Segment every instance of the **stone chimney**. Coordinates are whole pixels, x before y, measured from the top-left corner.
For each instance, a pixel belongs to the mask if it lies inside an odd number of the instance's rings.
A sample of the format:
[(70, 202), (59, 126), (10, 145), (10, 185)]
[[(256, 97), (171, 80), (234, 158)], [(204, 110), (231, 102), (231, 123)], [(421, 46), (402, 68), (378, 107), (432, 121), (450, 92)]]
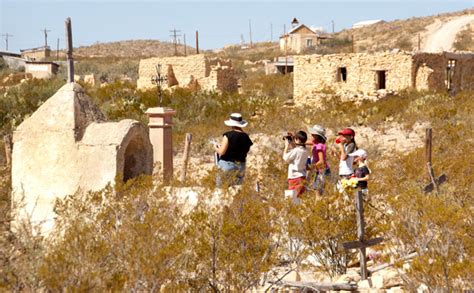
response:
[[(172, 116), (177, 112), (170, 108), (157, 107), (153, 108), (149, 108), (146, 112), (149, 118), (149, 134), (151, 143), (153, 146), (153, 158), (154, 164), (159, 163), (163, 174), (164, 182), (168, 182), (172, 179), (173, 173), (173, 158), (172, 135)], [(155, 172), (159, 170), (155, 170)]]

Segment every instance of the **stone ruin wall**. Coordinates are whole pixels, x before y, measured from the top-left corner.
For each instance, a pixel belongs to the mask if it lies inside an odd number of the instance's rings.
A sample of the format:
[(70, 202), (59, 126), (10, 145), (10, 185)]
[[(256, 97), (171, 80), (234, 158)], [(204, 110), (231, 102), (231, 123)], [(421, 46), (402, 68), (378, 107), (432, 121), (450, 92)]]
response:
[[(413, 72), (416, 82), (413, 86), (417, 89), (427, 89), (439, 91), (445, 91), (447, 88), (447, 66), (450, 59), (456, 62), (453, 72), (452, 81), (452, 87), (455, 91), (471, 89), (474, 89), (474, 54), (454, 53), (448, 53), (418, 53), (413, 56)], [(419, 76), (421, 75), (426, 75), (426, 68), (429, 68), (430, 74), (425, 78)], [(425, 84), (421, 84), (423, 79), (424, 79)]]
[[(294, 96), (295, 100), (301, 99), (319, 92), (329, 89), (336, 91), (348, 91), (356, 93), (371, 93), (376, 91), (377, 77), (376, 70), (386, 70), (386, 90), (398, 90), (412, 86), (412, 58), (411, 54), (401, 53), (384, 53), (372, 54), (358, 53), (356, 54), (311, 55), (294, 56)], [(338, 68), (346, 67), (347, 73), (347, 77), (346, 81), (338, 81)]]
[[(139, 66), (139, 78), (137, 82), (138, 89), (148, 89), (157, 87), (151, 82), (151, 78), (156, 75), (156, 64), (162, 64), (161, 72), (166, 76), (169, 66), (171, 66), (179, 87), (189, 87), (193, 81), (197, 81), (198, 86), (203, 90), (214, 90), (226, 92), (227, 91), (233, 91), (237, 89), (237, 80), (230, 60), (215, 58), (209, 58), (203, 55), (193, 55), (185, 57), (170, 57), (142, 59)], [(166, 82), (163, 88), (168, 88)]]
[[(294, 94), (295, 102), (304, 102), (305, 99), (325, 90), (344, 91), (355, 93), (371, 94), (376, 91), (377, 79), (376, 70), (386, 70), (386, 90), (396, 91), (407, 88), (413, 88), (420, 90), (447, 91), (447, 66), (449, 60), (456, 60), (456, 64), (453, 70), (452, 83), (451, 89), (455, 91), (474, 89), (474, 53), (418, 53), (414, 54), (402, 52), (397, 53), (357, 54), (313, 55), (299, 56), (294, 56)], [(347, 81), (338, 81), (338, 71), (339, 67), (345, 67), (347, 71)]]

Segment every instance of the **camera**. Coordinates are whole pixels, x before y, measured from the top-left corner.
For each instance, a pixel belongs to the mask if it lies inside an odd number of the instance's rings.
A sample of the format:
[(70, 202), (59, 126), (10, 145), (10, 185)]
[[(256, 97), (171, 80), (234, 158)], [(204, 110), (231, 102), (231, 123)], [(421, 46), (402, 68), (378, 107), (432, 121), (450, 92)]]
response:
[(281, 138), (284, 140), (288, 140), (289, 142), (293, 141), (293, 136), (289, 135), (286, 135)]

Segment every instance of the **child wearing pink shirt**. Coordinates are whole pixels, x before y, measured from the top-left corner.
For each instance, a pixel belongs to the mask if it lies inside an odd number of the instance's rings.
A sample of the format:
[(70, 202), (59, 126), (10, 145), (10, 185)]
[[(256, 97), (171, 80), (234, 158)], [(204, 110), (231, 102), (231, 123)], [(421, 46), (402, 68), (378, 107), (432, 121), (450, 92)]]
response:
[(330, 175), (331, 174), (329, 166), (327, 162), (326, 147), (326, 143), (325, 145), (327, 139), (325, 135), (326, 131), (322, 126), (318, 125), (314, 125), (313, 127), (308, 129), (312, 136), (312, 150), (311, 169), (315, 175), (312, 184), (312, 188), (317, 191), (318, 195), (322, 195), (323, 194), (325, 182)]

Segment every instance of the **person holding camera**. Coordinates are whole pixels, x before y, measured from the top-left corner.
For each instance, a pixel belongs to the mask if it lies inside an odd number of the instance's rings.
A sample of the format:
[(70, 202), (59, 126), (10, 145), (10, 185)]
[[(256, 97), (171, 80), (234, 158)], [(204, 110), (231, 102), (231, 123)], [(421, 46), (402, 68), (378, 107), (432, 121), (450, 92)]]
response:
[(339, 153), (339, 178), (349, 178), (353, 173), (353, 157), (349, 155), (358, 149), (357, 145), (355, 141), (355, 131), (350, 128), (345, 128), (338, 132), (338, 136), (336, 139), (336, 144), (338, 145)]
[(224, 133), (220, 145), (215, 144), (214, 147), (218, 157), (217, 165), (220, 170), (217, 176), (216, 181), (217, 187), (221, 187), (224, 179), (226, 184), (231, 185), (238, 185), (242, 184), (245, 175), (246, 161), (247, 154), (253, 144), (248, 134), (244, 132), (243, 128), (247, 126), (248, 122), (242, 119), (242, 115), (239, 113), (232, 113), (229, 119), (223, 122), (232, 129)]
[(305, 144), (307, 140), (307, 136), (306, 132), (302, 131), (298, 131), (295, 135), (289, 135), (284, 137), (285, 145), (283, 156), (284, 162), (289, 163), (288, 170), (288, 190), (294, 190), (296, 196), (298, 199), (305, 190), (306, 166), (307, 159), (309, 155), (309, 151), (307, 149)]

